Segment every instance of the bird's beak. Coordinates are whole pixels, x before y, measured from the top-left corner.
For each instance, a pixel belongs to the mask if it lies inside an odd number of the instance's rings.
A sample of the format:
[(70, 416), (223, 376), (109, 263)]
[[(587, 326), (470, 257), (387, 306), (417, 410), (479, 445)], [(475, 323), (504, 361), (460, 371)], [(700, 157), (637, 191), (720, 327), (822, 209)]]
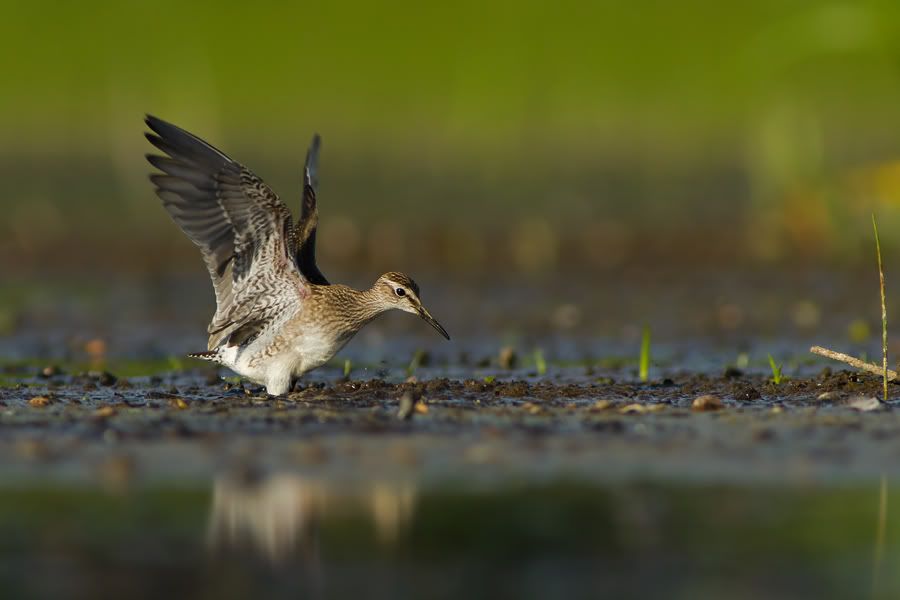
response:
[(444, 337), (448, 340), (450, 340), (450, 336), (441, 324), (423, 307), (419, 307), (418, 313), (420, 317), (424, 320), (440, 333)]

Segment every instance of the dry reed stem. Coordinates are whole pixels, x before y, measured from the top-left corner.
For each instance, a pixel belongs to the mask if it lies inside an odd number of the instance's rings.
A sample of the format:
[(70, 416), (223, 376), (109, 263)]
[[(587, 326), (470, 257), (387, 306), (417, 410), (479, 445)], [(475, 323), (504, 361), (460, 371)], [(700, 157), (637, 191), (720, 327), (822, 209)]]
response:
[(809, 352), (848, 364), (858, 369), (863, 370), (878, 375), (887, 375), (888, 381), (895, 381), (898, 376), (897, 372), (889, 369), (885, 369), (881, 366), (863, 361), (849, 355), (818, 346), (812, 346)]

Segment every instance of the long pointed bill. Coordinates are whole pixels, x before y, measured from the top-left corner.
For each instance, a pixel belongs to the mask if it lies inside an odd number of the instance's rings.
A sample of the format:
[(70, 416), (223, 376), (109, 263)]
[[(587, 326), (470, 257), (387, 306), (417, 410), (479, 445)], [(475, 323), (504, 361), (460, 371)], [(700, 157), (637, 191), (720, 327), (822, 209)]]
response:
[(429, 324), (436, 330), (444, 337), (448, 340), (450, 340), (450, 336), (444, 328), (424, 307), (419, 307), (419, 316)]

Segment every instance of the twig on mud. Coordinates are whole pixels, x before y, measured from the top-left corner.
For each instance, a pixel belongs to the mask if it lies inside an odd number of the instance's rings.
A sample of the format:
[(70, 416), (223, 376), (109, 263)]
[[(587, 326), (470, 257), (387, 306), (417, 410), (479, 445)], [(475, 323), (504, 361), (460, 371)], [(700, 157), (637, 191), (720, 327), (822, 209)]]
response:
[[(838, 361), (846, 363), (858, 369), (863, 370), (878, 375), (884, 375), (885, 371), (882, 366), (877, 365), (863, 361), (843, 353), (838, 352), (818, 346), (814, 346), (810, 348), (810, 352), (822, 356)], [(898, 372), (888, 369), (886, 370), (888, 381), (895, 381), (898, 377)]]

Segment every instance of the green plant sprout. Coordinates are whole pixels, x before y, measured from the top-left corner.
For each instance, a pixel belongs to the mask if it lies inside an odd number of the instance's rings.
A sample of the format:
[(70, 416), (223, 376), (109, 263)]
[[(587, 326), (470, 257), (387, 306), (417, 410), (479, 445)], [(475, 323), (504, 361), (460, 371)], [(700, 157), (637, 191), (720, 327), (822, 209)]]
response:
[(639, 362), (639, 377), (641, 382), (647, 382), (649, 378), (650, 348), (650, 330), (648, 326), (644, 326), (642, 332), (640, 355)]
[(543, 376), (547, 373), (547, 365), (542, 350), (539, 348), (534, 351), (534, 360), (538, 375)]
[(777, 365), (772, 355), (768, 353), (768, 359), (769, 363), (772, 373), (772, 380), (775, 385), (780, 385), (784, 379), (782, 372), (782, 365)]

